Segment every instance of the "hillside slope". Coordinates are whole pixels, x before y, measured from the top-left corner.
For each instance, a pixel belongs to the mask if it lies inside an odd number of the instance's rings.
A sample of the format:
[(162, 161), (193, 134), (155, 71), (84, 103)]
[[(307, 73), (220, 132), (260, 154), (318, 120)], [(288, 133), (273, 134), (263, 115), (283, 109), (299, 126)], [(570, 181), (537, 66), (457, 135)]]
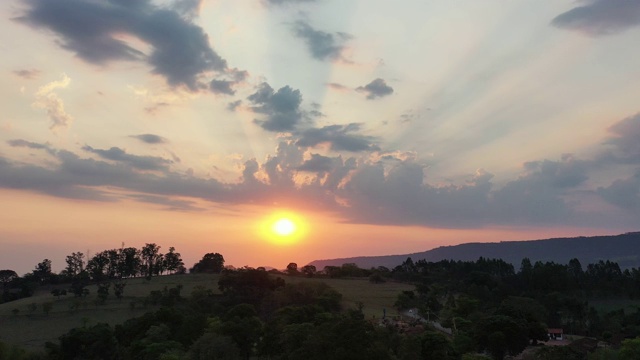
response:
[(382, 266), (392, 268), (400, 264), (410, 256), (413, 261), (424, 260), (433, 262), (448, 259), (467, 261), (476, 261), (479, 257), (492, 258), (500, 258), (512, 264), (518, 269), (523, 258), (528, 257), (532, 262), (539, 261), (553, 261), (559, 263), (567, 263), (573, 258), (577, 258), (583, 266), (602, 260), (609, 260), (617, 262), (623, 268), (640, 267), (640, 231), (612, 236), (603, 236), (547, 239), (541, 240), (519, 241), (509, 241), (493, 243), (469, 243), (452, 246), (439, 247), (425, 252), (397, 255), (343, 258), (339, 259), (317, 260), (310, 263), (320, 270), (327, 266), (339, 266), (345, 263), (354, 263), (363, 268)]

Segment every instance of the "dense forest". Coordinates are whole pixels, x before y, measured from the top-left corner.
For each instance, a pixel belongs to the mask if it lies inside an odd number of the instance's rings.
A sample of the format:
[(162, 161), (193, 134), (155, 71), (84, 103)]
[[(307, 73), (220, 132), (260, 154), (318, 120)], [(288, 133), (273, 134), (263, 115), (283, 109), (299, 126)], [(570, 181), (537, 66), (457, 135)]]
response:
[[(349, 263), (317, 270), (313, 265), (299, 267), (291, 262), (284, 271), (247, 268), (233, 269), (224, 266), (224, 257), (217, 253), (207, 253), (190, 269), (190, 273), (217, 273), (217, 293), (200, 285), (185, 295), (181, 285), (150, 292), (145, 301), (149, 304), (149, 312), (114, 326), (101, 323), (74, 328), (55, 341), (47, 343), (43, 352), (28, 352), (14, 345), (0, 343), (0, 359), (371, 359), (431, 359), (458, 360), (519, 358), (526, 359), (640, 359), (640, 307), (624, 306), (614, 310), (598, 308), (600, 302), (614, 300), (640, 304), (640, 270), (635, 268), (622, 270), (616, 262), (602, 261), (584, 266), (575, 258), (567, 264), (522, 260), (519, 270), (503, 260), (480, 258), (476, 261), (413, 261), (409, 258), (395, 268), (378, 267), (365, 269)], [(172, 248), (164, 255), (156, 244), (147, 244), (142, 249), (124, 248), (104, 251), (87, 260), (82, 253), (73, 253), (66, 258), (67, 267), (59, 274), (51, 273), (51, 261), (39, 262), (32, 272), (21, 277), (10, 270), (0, 270), (4, 303), (29, 295), (38, 287), (54, 286), (50, 296), (92, 297), (86, 286), (97, 285), (96, 302), (123, 295), (128, 279), (144, 277), (151, 281), (159, 275), (189, 276), (179, 254)], [(415, 290), (398, 293), (395, 304), (399, 315), (365, 318), (362, 307), (344, 308), (341, 294), (324, 283), (288, 281), (294, 277), (347, 278), (367, 278), (372, 285), (394, 281), (415, 284)], [(571, 341), (560, 346), (548, 337), (550, 328), (561, 329)]]

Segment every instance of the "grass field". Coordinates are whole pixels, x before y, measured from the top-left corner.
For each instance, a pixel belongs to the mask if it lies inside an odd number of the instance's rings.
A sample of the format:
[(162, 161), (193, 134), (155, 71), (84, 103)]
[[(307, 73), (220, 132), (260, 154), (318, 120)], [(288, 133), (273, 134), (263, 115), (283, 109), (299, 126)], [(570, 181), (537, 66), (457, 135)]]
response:
[[(188, 297), (195, 286), (203, 286), (217, 292), (218, 275), (203, 275), (177, 275), (156, 277), (149, 281), (141, 278), (128, 280), (124, 293), (126, 295), (120, 300), (111, 297), (103, 304), (96, 304), (96, 286), (88, 287), (91, 293), (86, 299), (78, 300), (69, 295), (57, 299), (49, 293), (51, 289), (40, 289), (34, 296), (3, 304), (0, 304), (0, 341), (19, 345), (32, 350), (42, 349), (46, 341), (56, 341), (58, 337), (73, 328), (103, 322), (113, 325), (121, 323), (130, 318), (142, 315), (154, 307), (144, 308), (141, 300), (154, 290), (162, 290), (165, 286), (173, 287), (179, 284), (183, 286), (182, 295)], [(383, 308), (387, 310), (387, 315), (391, 316), (396, 314), (393, 304), (401, 291), (414, 289), (413, 285), (391, 282), (379, 284), (370, 283), (367, 278), (357, 279), (323, 279), (282, 276), (286, 282), (325, 282), (343, 295), (343, 308), (356, 308), (357, 301), (364, 303), (363, 311), (367, 318), (382, 317)], [(44, 313), (42, 304), (52, 303), (52, 308), (48, 315)], [(29, 304), (35, 304), (35, 310), (29, 310)], [(17, 314), (12, 313), (14, 309), (18, 310)], [(79, 305), (76, 309), (72, 310), (74, 305)], [(133, 301), (135, 306), (130, 306)]]

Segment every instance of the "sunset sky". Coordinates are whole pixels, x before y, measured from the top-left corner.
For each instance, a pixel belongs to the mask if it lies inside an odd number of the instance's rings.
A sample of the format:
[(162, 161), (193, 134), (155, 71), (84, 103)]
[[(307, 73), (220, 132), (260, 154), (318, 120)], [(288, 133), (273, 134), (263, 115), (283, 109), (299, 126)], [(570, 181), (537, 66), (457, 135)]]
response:
[[(44, 258), (52, 259), (55, 272), (64, 268), (64, 256), (77, 250), (86, 253), (153, 242), (181, 253), (188, 268), (207, 252), (220, 252), (231, 265), (286, 267), (288, 263), (349, 256), (411, 253), (462, 242), (534, 239), (562, 236), (614, 234), (640, 229), (640, 1), (634, 0), (432, 0), (174, 0), (1, 0), (0, 35), (0, 268), (26, 273)], [(294, 242), (279, 242), (262, 225), (281, 211), (290, 213), (304, 230)]]

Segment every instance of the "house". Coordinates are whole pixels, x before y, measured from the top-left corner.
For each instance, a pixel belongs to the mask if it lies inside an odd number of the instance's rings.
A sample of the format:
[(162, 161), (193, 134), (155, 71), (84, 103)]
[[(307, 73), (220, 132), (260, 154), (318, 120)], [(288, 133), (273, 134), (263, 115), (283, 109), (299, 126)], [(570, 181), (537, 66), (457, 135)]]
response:
[(550, 340), (563, 340), (563, 329), (561, 328), (549, 328), (548, 331), (548, 336)]

